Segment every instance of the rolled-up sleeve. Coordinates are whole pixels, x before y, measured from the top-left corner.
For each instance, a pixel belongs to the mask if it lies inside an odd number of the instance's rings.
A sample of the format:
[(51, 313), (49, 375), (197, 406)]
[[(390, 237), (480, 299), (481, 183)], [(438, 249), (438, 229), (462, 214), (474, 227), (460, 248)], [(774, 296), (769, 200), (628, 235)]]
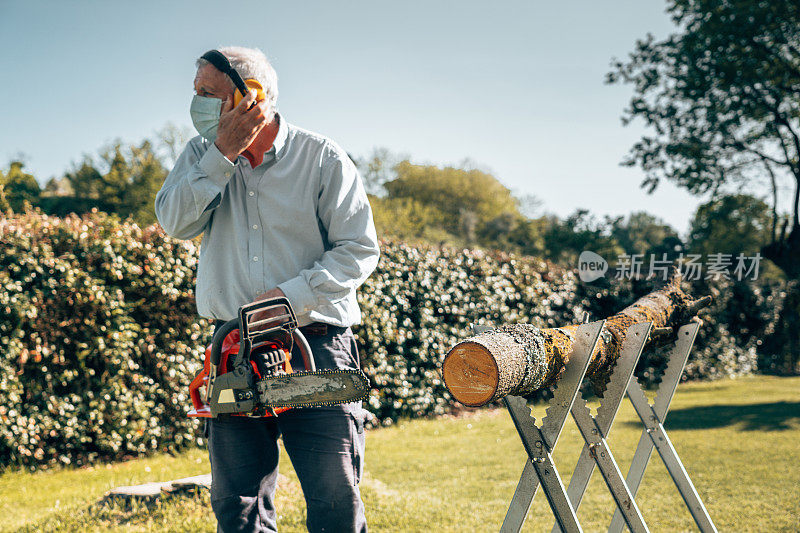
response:
[(158, 221), (168, 235), (181, 239), (191, 239), (202, 233), (221, 197), (226, 185), (233, 174), (235, 166), (211, 142), (203, 154), (201, 141), (197, 137), (189, 143), (178, 159), (155, 198), (155, 211)]
[(277, 285), (286, 295), (293, 307), (301, 312), (318, 307), (327, 307), (345, 298), (359, 287), (376, 268), (380, 253), (370, 205), (360, 176), (354, 164), (342, 149), (333, 144), (326, 147), (320, 174), (320, 190), (317, 214), (326, 231), (330, 247), (312, 267), (302, 270), (297, 276)]

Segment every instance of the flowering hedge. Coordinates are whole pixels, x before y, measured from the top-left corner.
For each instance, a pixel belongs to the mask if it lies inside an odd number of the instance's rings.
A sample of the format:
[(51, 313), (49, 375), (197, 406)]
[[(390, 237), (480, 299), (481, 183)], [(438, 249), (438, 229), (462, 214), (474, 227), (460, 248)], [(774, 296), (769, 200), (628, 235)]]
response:
[[(34, 468), (57, 464), (82, 465), (99, 459), (114, 460), (155, 451), (173, 451), (202, 443), (198, 422), (184, 416), (190, 405), (186, 386), (202, 365), (203, 348), (210, 340), (209, 321), (197, 317), (193, 298), (198, 247), (195, 242), (170, 239), (157, 225), (143, 228), (99, 212), (62, 218), (30, 213), (0, 217), (0, 466), (16, 465)], [(355, 327), (364, 367), (374, 386), (366, 406), (381, 424), (389, 424), (401, 417), (442, 414), (453, 406), (440, 377), (439, 365), (448, 348), (469, 334), (470, 324), (524, 321), (543, 327), (576, 322), (587, 308), (596, 319), (611, 314), (651, 288), (646, 284), (626, 283), (593, 287), (582, 286), (572, 272), (530, 257), (384, 242), (379, 266), (358, 293), (364, 322)], [(754, 337), (751, 331), (740, 346), (711, 321), (688, 370), (695, 376), (736, 373), (754, 368)], [(726, 296), (730, 288), (718, 289), (714, 313), (727, 318), (730, 331), (740, 336), (746, 332), (734, 305), (743, 295)], [(773, 308), (769, 295), (756, 294), (759, 305), (747, 305), (765, 315)], [(644, 372), (654, 372), (652, 358), (644, 363)]]
[[(184, 416), (189, 404), (187, 385), (202, 364), (202, 348), (209, 340), (209, 324), (196, 316), (193, 295), (198, 248), (194, 242), (169, 239), (158, 226), (142, 228), (102, 213), (60, 218), (30, 213), (0, 218), (0, 450), (0, 465), (86, 464), (97, 459), (119, 459), (157, 450), (174, 451), (199, 442), (198, 422)], [(467, 334), (470, 323), (522, 320), (550, 326), (573, 318), (568, 306), (576, 283), (573, 275), (540, 261), (480, 252), (413, 248), (400, 244), (384, 243), (379, 267), (359, 293), (365, 322), (354, 328), (359, 340), (364, 367), (375, 386), (367, 406), (384, 425), (400, 417), (444, 413), (451, 403), (439, 374), (439, 362), (450, 345)]]
[(174, 241), (154, 227), (143, 229), (101, 213), (64, 219), (32, 213), (0, 218), (0, 420), (0, 464), (84, 464), (99, 458), (118, 459), (154, 450), (173, 450), (197, 441), (196, 423), (183, 416), (187, 402), (186, 381), (198, 368), (208, 324), (195, 318), (193, 292), (196, 250), (194, 243)]

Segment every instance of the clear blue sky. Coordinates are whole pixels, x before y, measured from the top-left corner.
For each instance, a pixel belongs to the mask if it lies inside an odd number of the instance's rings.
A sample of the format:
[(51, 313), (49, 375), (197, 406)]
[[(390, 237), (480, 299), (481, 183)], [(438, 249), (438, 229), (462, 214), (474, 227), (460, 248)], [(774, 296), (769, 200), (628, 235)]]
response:
[(564, 216), (579, 208), (616, 216), (642, 209), (659, 216), (683, 232), (699, 200), (666, 183), (652, 196), (639, 189), (642, 171), (618, 166), (627, 151), (644, 131), (639, 123), (623, 128), (619, 118), (632, 93), (630, 87), (603, 84), (612, 57), (625, 57), (648, 31), (661, 38), (673, 30), (662, 1), (568, 2), (352, 2), (46, 1), (0, 0), (0, 166), (23, 153), (29, 170), (43, 183), (116, 138), (137, 143), (169, 123), (191, 127), (189, 114), (195, 58), (210, 48), (231, 44), (260, 47), (279, 73), (279, 109), (291, 123), (331, 136), (351, 154), (362, 156), (381, 145), (421, 163), (454, 164), (467, 158), (491, 172), (516, 193), (539, 196), (545, 211)]

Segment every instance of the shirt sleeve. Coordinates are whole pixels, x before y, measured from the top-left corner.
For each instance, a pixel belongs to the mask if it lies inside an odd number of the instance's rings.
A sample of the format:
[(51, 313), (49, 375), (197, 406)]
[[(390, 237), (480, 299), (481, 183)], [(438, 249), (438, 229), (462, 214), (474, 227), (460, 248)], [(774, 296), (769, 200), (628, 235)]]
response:
[(359, 174), (355, 166), (344, 151), (334, 146), (327, 146), (326, 150), (330, 156), (323, 158), (320, 177), (320, 193), (317, 211), (318, 217), (327, 234), (327, 239), (330, 246), (311, 268), (303, 270), (297, 276), (278, 285), (287, 297), (295, 310), (301, 314), (318, 307), (327, 307), (345, 298), (359, 287), (376, 268), (380, 253), (370, 205)]
[(183, 151), (155, 198), (155, 212), (159, 222), (167, 234), (178, 239), (191, 239), (202, 233), (220, 199), (225, 187), (233, 174), (235, 165), (220, 152), (213, 142), (202, 155), (197, 142), (191, 141)]

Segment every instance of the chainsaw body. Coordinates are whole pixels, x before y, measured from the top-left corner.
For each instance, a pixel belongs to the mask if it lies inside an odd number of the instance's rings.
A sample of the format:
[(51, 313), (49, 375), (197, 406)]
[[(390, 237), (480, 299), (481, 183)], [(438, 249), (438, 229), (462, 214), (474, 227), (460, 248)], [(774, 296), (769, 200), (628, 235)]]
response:
[(216, 329), (212, 342), (206, 349), (203, 369), (199, 372), (190, 385), (189, 390), (194, 408), (187, 415), (191, 417), (216, 417), (219, 413), (255, 417), (275, 416), (291, 407), (268, 407), (259, 401), (258, 382), (270, 376), (292, 373), (291, 354), (293, 346), (297, 344), (307, 371), (315, 371), (314, 359), (306, 339), (297, 327), (296, 317), (287, 299), (281, 297), (243, 306), (239, 311), (239, 317), (225, 323)]
[[(293, 407), (317, 407), (359, 401), (367, 397), (369, 390), (369, 381), (361, 370), (353, 369), (316, 370), (315, 360), (306, 338), (298, 328), (297, 320), (289, 302), (284, 296), (246, 305), (240, 308), (238, 318), (227, 322), (216, 330), (211, 344), (205, 351), (204, 367), (195, 377), (189, 387), (193, 408), (187, 416), (213, 418), (221, 414), (254, 417), (275, 416)], [(291, 365), (291, 354), (295, 343), (302, 357), (305, 371), (294, 372)]]

